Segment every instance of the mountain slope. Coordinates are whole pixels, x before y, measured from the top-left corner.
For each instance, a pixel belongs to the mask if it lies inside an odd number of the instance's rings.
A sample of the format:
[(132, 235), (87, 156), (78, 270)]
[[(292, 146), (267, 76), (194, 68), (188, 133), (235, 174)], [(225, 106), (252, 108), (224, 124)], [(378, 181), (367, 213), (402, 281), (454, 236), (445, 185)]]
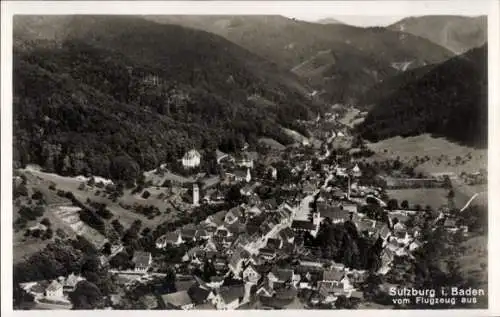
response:
[(423, 16), (421, 17), (410, 17), (397, 22), (388, 27), (389, 29), (408, 33), (425, 38), (450, 50), (457, 54), (461, 54), (475, 47), (479, 47), (485, 43), (487, 39), (487, 16), (474, 17), (456, 16)]
[(430, 70), (426, 70), (414, 79), (402, 78), (408, 74), (400, 75), (392, 81), (406, 83), (386, 94), (382, 93), (363, 123), (356, 128), (364, 138), (375, 141), (399, 135), (404, 137), (428, 133), (446, 137), (451, 140), (468, 145), (483, 147), (487, 146), (488, 119), (487, 92), (487, 46), (485, 45), (443, 63)]
[[(307, 72), (300, 75), (314, 85), (316, 90), (324, 90), (329, 93), (330, 101), (344, 101), (355, 100), (361, 91), (385, 77), (393, 74), (395, 69), (391, 63), (412, 62), (410, 68), (414, 68), (429, 64), (439, 63), (453, 56), (453, 53), (440, 46), (420, 37), (383, 28), (363, 28), (340, 24), (320, 24), (290, 19), (280, 16), (148, 16), (144, 18), (162, 23), (183, 25), (189, 27), (205, 30), (222, 36), (254, 53), (274, 62), (281, 67), (288, 69), (296, 68), (301, 64), (315, 59), (322, 51), (329, 51), (336, 56), (335, 63), (327, 62), (319, 71), (311, 73)], [(363, 84), (358, 87), (350, 88), (349, 84), (355, 85), (359, 74), (363, 74)], [(338, 85), (344, 86), (341, 90), (344, 94), (337, 94)], [(341, 67), (347, 63), (350, 67)]]
[[(234, 151), (245, 142), (256, 143), (259, 136), (268, 136), (284, 144), (292, 141), (280, 130), (280, 125), (293, 127), (296, 119), (306, 119), (320, 110), (304, 97), (307, 90), (293, 74), (281, 70), (271, 63), (216, 35), (172, 25), (160, 25), (140, 18), (95, 16), (89, 17), (74, 16), (66, 19), (58, 19), (59, 27), (45, 26), (46, 32), (36, 32), (44, 29), (39, 22), (23, 16), (29, 23), (14, 21), (23, 26), (15, 30), (14, 69), (14, 125), (15, 161), (20, 164), (37, 163), (49, 170), (64, 174), (76, 174), (91, 173), (116, 179), (131, 179), (142, 170), (151, 169), (163, 162), (176, 162), (186, 150), (193, 147), (207, 149), (219, 147), (224, 151)], [(253, 103), (250, 97), (256, 95), (274, 106), (260, 106)]]

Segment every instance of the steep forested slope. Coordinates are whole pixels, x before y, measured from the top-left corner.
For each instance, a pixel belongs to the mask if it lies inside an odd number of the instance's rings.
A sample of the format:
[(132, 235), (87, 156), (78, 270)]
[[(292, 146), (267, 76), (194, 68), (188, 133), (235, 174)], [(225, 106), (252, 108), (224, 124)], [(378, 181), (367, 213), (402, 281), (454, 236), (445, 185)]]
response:
[(435, 16), (410, 17), (397, 22), (388, 27), (389, 29), (408, 33), (425, 38), (450, 50), (458, 54), (464, 53), (468, 50), (483, 45), (487, 40), (487, 16), (482, 16), (474, 17), (437, 15)]
[(425, 65), (439, 63), (453, 56), (452, 52), (421, 37), (384, 28), (363, 28), (340, 24), (327, 24), (311, 23), (278, 16), (148, 16), (145, 18), (164, 23), (177, 24), (208, 31), (220, 35), (241, 46), (287, 69), (292, 69), (303, 63), (317, 63), (319, 54), (324, 51), (330, 51), (334, 58), (325, 63), (320, 61), (315, 72), (299, 72), (300, 76), (308, 80), (315, 88), (326, 93), (324, 97), (333, 102), (354, 102), (367, 88), (383, 79), (394, 74), (397, 70), (392, 67), (392, 63), (412, 62), (410, 67), (415, 68)]
[[(415, 76), (414, 80), (401, 78), (400, 82), (406, 83), (387, 94), (381, 92), (375, 105), (369, 113), (365, 120), (357, 129), (367, 139), (374, 141), (399, 135), (404, 136), (411, 136), (427, 132), (446, 137), (451, 140), (470, 145), (483, 147), (487, 145), (488, 119), (487, 86), (487, 44), (452, 59), (419, 76)], [(388, 89), (395, 86), (388, 84)], [(394, 83), (399, 80), (393, 79)]]
[[(281, 132), (279, 125), (293, 126), (295, 119), (306, 118), (320, 109), (303, 97), (307, 91), (292, 73), (281, 71), (276, 66), (216, 35), (172, 25), (162, 25), (136, 18), (126, 17), (76, 17), (69, 21), (60, 20), (63, 30), (41, 33), (32, 27), (16, 29), (14, 57), (14, 159), (18, 164), (37, 163), (50, 170), (65, 174), (92, 173), (115, 178), (134, 178), (140, 170), (153, 168), (162, 162), (175, 161), (189, 148), (220, 148), (225, 151), (235, 150), (245, 142), (256, 142), (259, 136), (269, 136), (285, 144), (291, 140)], [(260, 107), (248, 99), (249, 95), (259, 95), (274, 106)]]

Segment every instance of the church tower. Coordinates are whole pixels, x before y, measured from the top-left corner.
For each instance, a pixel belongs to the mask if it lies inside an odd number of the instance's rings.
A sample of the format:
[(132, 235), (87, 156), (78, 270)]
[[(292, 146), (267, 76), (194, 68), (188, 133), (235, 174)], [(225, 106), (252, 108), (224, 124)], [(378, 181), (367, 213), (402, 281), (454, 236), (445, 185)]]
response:
[(193, 204), (194, 206), (198, 206), (199, 204), (199, 188), (197, 184), (193, 184)]

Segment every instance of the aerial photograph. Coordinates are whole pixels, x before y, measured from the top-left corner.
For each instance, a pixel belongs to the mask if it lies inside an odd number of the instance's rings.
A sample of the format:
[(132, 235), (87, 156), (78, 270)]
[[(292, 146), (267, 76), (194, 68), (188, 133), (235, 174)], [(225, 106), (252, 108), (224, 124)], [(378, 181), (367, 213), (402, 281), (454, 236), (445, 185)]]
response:
[(488, 15), (419, 15), (403, 17), (357, 18), (332, 14), (316, 18), (280, 15), (14, 15), (12, 49), (12, 250), (13, 310), (195, 310), (488, 309)]

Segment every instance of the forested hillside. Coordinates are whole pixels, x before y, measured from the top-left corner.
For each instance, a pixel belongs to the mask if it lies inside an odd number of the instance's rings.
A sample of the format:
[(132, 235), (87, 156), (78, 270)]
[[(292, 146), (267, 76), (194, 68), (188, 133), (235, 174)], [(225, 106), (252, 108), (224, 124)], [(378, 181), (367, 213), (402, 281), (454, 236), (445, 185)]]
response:
[[(15, 32), (14, 67), (14, 157), (16, 164), (38, 163), (47, 170), (69, 175), (90, 173), (116, 179), (132, 179), (142, 170), (155, 168), (160, 163), (178, 160), (188, 148), (213, 149), (218, 146), (224, 151), (233, 151), (245, 142), (255, 143), (260, 135), (271, 137), (285, 144), (292, 141), (280, 131), (280, 125), (293, 127), (295, 119), (305, 119), (320, 110), (304, 97), (307, 91), (293, 74), (279, 70), (276, 66), (216, 35), (172, 25), (162, 25), (132, 17), (77, 17), (70, 22), (64, 21), (64, 30), (41, 33), (32, 28), (20, 28)], [(248, 99), (249, 95), (259, 95), (274, 106), (257, 106)]]
[[(409, 34), (380, 27), (368, 28), (355, 27), (343, 24), (320, 24), (291, 19), (281, 16), (148, 16), (144, 18), (163, 23), (177, 24), (208, 31), (221, 36), (269, 60), (286, 69), (292, 69), (303, 63), (315, 64), (314, 72), (298, 72), (300, 76), (305, 79), (318, 91), (324, 91), (323, 98), (331, 102), (354, 103), (367, 89), (381, 80), (397, 73), (392, 63), (411, 62), (411, 68), (442, 62), (455, 55), (452, 52), (426, 39)], [(317, 55), (324, 51), (330, 51), (333, 59), (319, 60)]]
[(458, 54), (464, 53), (468, 50), (483, 45), (487, 40), (487, 16), (481, 16), (476, 17), (460, 16), (434, 15), (436, 16), (409, 17), (395, 23), (388, 27), (389, 29), (408, 33), (425, 38), (450, 50)]
[[(488, 118), (487, 77), (487, 44), (452, 59), (440, 65), (429, 71), (425, 70), (423, 75), (415, 76), (413, 80), (407, 78), (416, 74), (408, 73), (400, 75), (384, 88), (382, 84), (374, 106), (362, 124), (356, 128), (364, 138), (375, 141), (395, 136), (412, 136), (424, 133), (432, 133), (438, 136), (443, 136), (453, 141), (469, 145), (483, 147), (487, 146)], [(395, 82), (406, 83), (394, 89)]]

